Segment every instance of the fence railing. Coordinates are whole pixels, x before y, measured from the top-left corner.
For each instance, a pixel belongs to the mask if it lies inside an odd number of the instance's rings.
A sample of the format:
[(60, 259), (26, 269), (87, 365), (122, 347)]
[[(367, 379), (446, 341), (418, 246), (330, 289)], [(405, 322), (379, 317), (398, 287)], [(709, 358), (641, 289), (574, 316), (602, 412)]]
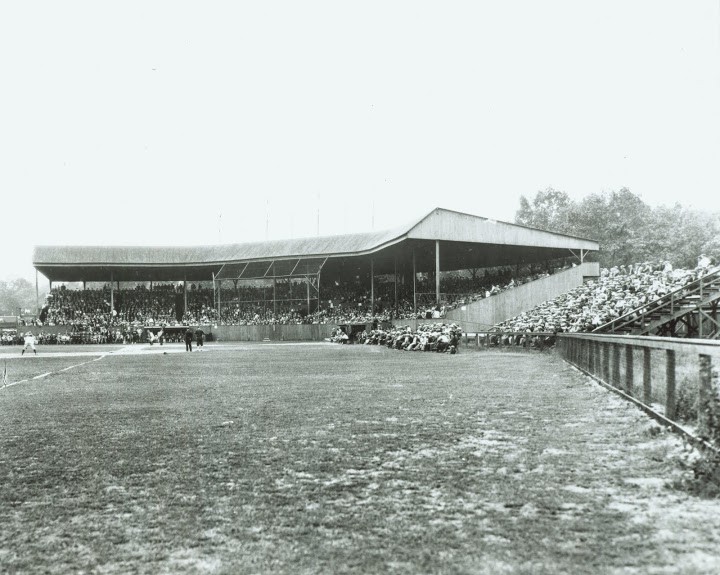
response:
[[(580, 334), (558, 334), (556, 348), (564, 359), (637, 404), (658, 420), (695, 439), (708, 436), (708, 405), (713, 399), (713, 362), (720, 362), (720, 342), (708, 340), (692, 340), (676, 338)], [(694, 425), (694, 430), (687, 428)]]
[(544, 348), (553, 346), (555, 343), (555, 338), (556, 334), (552, 332), (526, 332), (494, 331), (490, 330), (484, 331), (474, 331), (466, 329), (463, 334), (463, 340), (465, 345), (474, 346), (480, 348), (501, 347)]
[(716, 286), (720, 277), (720, 268), (715, 268), (703, 276), (667, 294), (661, 296), (645, 304), (639, 308), (631, 311), (611, 321), (596, 328), (593, 332), (598, 333), (612, 333), (618, 330), (637, 324), (643, 329), (651, 325), (650, 317), (665, 310), (672, 317), (679, 308), (677, 304), (689, 296), (698, 295), (701, 300), (706, 296), (709, 288)]

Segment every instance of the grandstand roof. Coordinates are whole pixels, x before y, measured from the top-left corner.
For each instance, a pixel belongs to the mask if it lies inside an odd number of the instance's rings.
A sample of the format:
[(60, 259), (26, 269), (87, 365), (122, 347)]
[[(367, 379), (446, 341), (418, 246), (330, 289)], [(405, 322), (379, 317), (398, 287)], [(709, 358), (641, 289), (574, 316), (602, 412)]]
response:
[(457, 260), (458, 254), (453, 251), (455, 247), (481, 244), (509, 255), (505, 257), (485, 259), (495, 265), (514, 262), (509, 254), (524, 250), (536, 254), (533, 259), (567, 256), (567, 250), (597, 250), (600, 246), (594, 241), (535, 229), (444, 209), (437, 208), (425, 216), (401, 227), (382, 231), (307, 238), (206, 246), (35, 246), (33, 264), (37, 270), (52, 281), (109, 281), (112, 272), (112, 279), (121, 281), (178, 280), (185, 279), (193, 281), (209, 280), (227, 264), (298, 259), (304, 261), (311, 259), (366, 256), (385, 251), (399, 244), (411, 242), (417, 244), (441, 241), (443, 255), (449, 260)]

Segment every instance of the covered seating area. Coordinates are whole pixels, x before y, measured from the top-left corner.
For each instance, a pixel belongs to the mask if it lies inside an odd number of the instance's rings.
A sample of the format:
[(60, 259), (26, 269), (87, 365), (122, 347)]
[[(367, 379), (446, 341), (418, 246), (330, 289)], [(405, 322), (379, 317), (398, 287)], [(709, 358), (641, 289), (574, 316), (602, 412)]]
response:
[(36, 246), (32, 263), (38, 272), (52, 282), (99, 282), (110, 285), (110, 306), (122, 282), (182, 282), (182, 297), (187, 308), (188, 282), (212, 282), (214, 296), (213, 303), (219, 318), (226, 306), (242, 303), (226, 288), (230, 282), (237, 292), (238, 285), (261, 285), (267, 287), (267, 303), (274, 311), (288, 296), (278, 294), (278, 284), (283, 281), (290, 286), (290, 300), (309, 313), (321, 309), (322, 285), (336, 285), (351, 282), (364, 284), (369, 292), (370, 309), (375, 310), (377, 277), (392, 278), (396, 307), (400, 285), (404, 294), (411, 294), (413, 308), (418, 307), (418, 275), (423, 275), (426, 285), (434, 285), (434, 300), (441, 301), (440, 272), (506, 266), (520, 266), (571, 257), (581, 264), (589, 252), (597, 250), (599, 246), (595, 241), (540, 230), (440, 208), (436, 208), (422, 218), (390, 230), (353, 234), (208, 246), (171, 247), (101, 246)]

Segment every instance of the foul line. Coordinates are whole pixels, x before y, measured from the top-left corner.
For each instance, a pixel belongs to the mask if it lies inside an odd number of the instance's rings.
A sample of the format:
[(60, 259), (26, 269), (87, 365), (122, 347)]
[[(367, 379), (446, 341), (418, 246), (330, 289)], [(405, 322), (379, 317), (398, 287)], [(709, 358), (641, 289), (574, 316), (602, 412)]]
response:
[(105, 353), (91, 360), (83, 362), (78, 364), (72, 365), (62, 369), (55, 372), (49, 372), (14, 382), (6, 384), (0, 388), (0, 390), (20, 384), (29, 382), (33, 380), (38, 380), (47, 377), (47, 376), (67, 371), (74, 368), (90, 363), (101, 360), (109, 354)]

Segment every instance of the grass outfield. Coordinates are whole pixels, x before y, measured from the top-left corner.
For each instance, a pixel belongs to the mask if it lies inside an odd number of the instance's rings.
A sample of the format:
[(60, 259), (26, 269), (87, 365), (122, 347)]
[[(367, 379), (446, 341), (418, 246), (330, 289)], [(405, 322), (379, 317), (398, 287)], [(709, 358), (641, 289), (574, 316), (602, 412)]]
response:
[(111, 353), (69, 345), (78, 357), (44, 353), (19, 359), (5, 352), (10, 381), (29, 380), (0, 390), (0, 572), (7, 573), (605, 573), (719, 573), (720, 502), (695, 499), (666, 485), (677, 476), (678, 438), (662, 432), (636, 409), (595, 384), (551, 354), (462, 350), (458, 356), (400, 352), (377, 347), (324, 344), (217, 344), (190, 355), (177, 345), (113, 348)]

